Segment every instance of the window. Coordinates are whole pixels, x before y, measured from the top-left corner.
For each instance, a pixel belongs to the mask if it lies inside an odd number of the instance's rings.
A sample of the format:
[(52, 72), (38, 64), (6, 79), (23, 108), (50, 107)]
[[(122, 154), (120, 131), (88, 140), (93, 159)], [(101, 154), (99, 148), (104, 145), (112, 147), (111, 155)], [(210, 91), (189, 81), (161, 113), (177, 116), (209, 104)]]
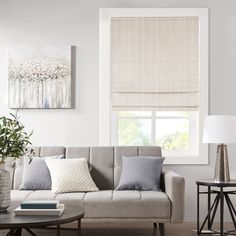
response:
[(146, 111), (119, 111), (114, 114), (115, 119), (113, 120), (114, 126), (114, 130), (112, 130), (112, 136), (113, 144), (125, 146), (142, 145), (157, 145), (162, 147), (163, 155), (166, 156), (179, 156), (188, 154), (189, 155), (196, 155), (197, 147), (197, 137), (196, 126), (197, 112), (168, 112)]
[(100, 145), (160, 145), (166, 158), (165, 163), (174, 164), (208, 164), (207, 156), (208, 148), (201, 143), (202, 126), (204, 117), (208, 112), (208, 25), (208, 9), (101, 9), (100, 14), (100, 106), (99, 110), (100, 116), (100, 128), (99, 137)]

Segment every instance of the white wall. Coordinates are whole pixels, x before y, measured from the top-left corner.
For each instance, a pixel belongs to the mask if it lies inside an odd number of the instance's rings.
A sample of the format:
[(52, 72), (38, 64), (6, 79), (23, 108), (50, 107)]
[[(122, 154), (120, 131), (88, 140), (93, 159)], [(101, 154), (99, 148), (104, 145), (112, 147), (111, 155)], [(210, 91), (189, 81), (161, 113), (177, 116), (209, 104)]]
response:
[[(0, 0), (0, 115), (5, 115), (9, 113), (7, 102), (7, 44), (67, 44), (76, 46), (76, 77), (75, 84), (76, 96), (75, 100), (76, 104), (75, 109), (67, 110), (20, 110), (22, 120), (28, 129), (34, 129), (32, 140), (34, 145), (98, 145), (98, 90), (99, 40), (99, 7), (208, 7), (210, 18), (210, 60), (209, 64), (210, 74), (210, 114), (236, 114), (236, 108), (236, 26), (236, 0), (220, 0), (39, 0)], [(188, 165), (176, 166), (167, 166), (185, 176), (186, 180), (186, 221), (195, 221), (196, 209), (196, 191), (195, 180), (212, 177), (214, 168), (215, 156), (215, 146), (212, 146), (210, 154), (210, 165), (204, 166), (192, 166)], [(229, 148), (230, 156), (230, 164), (232, 175), (236, 177), (236, 146), (232, 144)]]

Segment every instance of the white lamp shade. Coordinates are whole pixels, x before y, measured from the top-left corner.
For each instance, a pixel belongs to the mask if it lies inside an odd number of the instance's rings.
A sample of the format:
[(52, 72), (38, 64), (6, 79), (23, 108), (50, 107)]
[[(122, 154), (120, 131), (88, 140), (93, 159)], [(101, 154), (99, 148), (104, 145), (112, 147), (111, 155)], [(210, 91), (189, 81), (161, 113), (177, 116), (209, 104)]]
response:
[(229, 143), (236, 143), (236, 116), (216, 115), (206, 116), (205, 120), (203, 134), (203, 143), (215, 143), (219, 144), (224, 143), (224, 144)]

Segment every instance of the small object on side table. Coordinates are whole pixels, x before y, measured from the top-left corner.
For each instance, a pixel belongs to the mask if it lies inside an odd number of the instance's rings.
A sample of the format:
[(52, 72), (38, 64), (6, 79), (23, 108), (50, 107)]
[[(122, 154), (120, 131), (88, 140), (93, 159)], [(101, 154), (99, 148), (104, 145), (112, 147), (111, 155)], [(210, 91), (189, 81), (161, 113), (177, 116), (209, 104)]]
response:
[[(236, 187), (236, 180), (224, 181), (217, 181), (209, 179), (210, 180), (202, 180), (196, 181), (197, 187), (197, 231), (198, 235), (203, 234), (217, 234), (222, 236), (228, 234), (232, 233), (236, 234), (236, 211), (231, 200), (229, 196), (231, 194), (236, 194), (236, 190), (228, 191), (230, 190), (226, 190), (223, 188)], [(200, 195), (202, 195), (203, 194), (207, 194), (208, 198), (208, 207), (207, 214), (202, 223), (200, 227), (200, 213), (199, 215), (200, 207)], [(227, 204), (227, 206), (234, 226), (233, 230), (224, 231), (224, 200)], [(212, 228), (214, 221), (216, 212), (219, 205), (220, 205), (220, 230), (215, 230)], [(207, 187), (207, 191), (201, 191), (199, 186), (203, 186)], [(213, 203), (211, 203), (211, 199), (212, 195), (215, 195)], [(207, 222), (207, 230), (203, 230), (206, 224)]]
[(20, 207), (16, 208), (14, 211), (16, 216), (61, 216), (64, 211), (64, 204), (60, 204), (57, 209), (23, 209)]
[(26, 201), (22, 201), (20, 205), (21, 209), (56, 209), (58, 208), (60, 203), (58, 202), (60, 201), (54, 200), (24, 200)]

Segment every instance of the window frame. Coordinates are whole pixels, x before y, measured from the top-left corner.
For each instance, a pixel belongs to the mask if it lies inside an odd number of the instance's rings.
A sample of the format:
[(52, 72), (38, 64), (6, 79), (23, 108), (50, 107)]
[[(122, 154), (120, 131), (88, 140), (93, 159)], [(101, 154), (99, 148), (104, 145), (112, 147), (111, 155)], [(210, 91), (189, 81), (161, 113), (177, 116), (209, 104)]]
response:
[(110, 26), (112, 17), (157, 17), (164, 16), (198, 16), (200, 21), (199, 40), (199, 49), (200, 53), (199, 64), (200, 75), (199, 82), (199, 105), (198, 118), (196, 122), (198, 142), (198, 155), (193, 155), (166, 157), (165, 164), (209, 164), (208, 153), (208, 145), (202, 143), (202, 135), (204, 118), (208, 113), (208, 8), (100, 8), (99, 49), (99, 145), (103, 146), (112, 145), (116, 141), (112, 134), (112, 130), (114, 130), (114, 123), (117, 122), (117, 118), (111, 108), (110, 70)]

